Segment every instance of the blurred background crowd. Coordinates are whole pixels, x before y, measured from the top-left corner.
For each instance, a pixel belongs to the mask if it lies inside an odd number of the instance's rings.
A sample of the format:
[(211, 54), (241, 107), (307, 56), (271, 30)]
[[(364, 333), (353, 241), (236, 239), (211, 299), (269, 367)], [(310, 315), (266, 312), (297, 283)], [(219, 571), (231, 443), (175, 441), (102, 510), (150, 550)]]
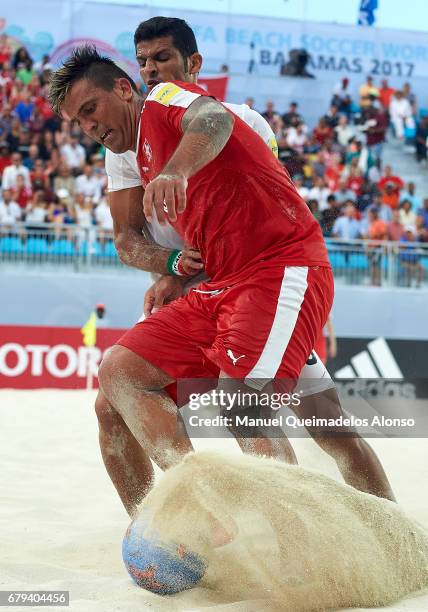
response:
[[(345, 242), (356, 239), (368, 239), (373, 241), (428, 242), (428, 194), (420, 193), (414, 182), (406, 183), (389, 164), (383, 164), (383, 145), (388, 138), (413, 149), (418, 162), (424, 166), (427, 161), (428, 113), (420, 109), (410, 83), (404, 83), (399, 91), (390, 87), (386, 79), (376, 83), (370, 76), (360, 85), (358, 100), (351, 96), (349, 79), (343, 78), (332, 91), (330, 108), (326, 109), (314, 127), (309, 127), (300, 113), (298, 101), (291, 101), (287, 109), (276, 109), (275, 100), (269, 101), (264, 109), (257, 109), (269, 123), (277, 138), (280, 162), (288, 169), (299, 192), (319, 222), (325, 237)], [(104, 167), (104, 150), (73, 126), (54, 115), (47, 100), (48, 79), (52, 68), (48, 55), (35, 64), (24, 46), (12, 53), (6, 34), (0, 37), (0, 226), (11, 228), (18, 224), (29, 229), (37, 229), (47, 223), (54, 225), (52, 231), (67, 233), (63, 226), (95, 227), (111, 236), (113, 224), (106, 198), (107, 179)], [(244, 101), (254, 108), (254, 100), (250, 97)]]

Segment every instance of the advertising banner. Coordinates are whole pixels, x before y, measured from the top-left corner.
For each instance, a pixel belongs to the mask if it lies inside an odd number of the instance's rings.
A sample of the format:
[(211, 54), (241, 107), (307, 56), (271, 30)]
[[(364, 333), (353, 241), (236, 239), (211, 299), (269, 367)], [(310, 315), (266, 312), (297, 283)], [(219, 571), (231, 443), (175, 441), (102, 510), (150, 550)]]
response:
[(90, 379), (93, 386), (97, 386), (96, 378), (99, 364), (105, 351), (114, 344), (124, 331), (119, 329), (97, 329), (95, 346), (85, 346), (80, 328), (21, 326), (0, 326), (0, 388), (31, 389), (43, 388), (76, 389), (86, 388)]

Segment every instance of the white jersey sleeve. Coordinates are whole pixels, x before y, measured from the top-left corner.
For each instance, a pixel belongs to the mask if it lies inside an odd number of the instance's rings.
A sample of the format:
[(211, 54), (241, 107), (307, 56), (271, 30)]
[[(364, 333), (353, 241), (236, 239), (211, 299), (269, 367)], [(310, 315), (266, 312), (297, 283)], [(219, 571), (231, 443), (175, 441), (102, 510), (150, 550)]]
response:
[(106, 152), (105, 163), (105, 167), (108, 179), (108, 191), (112, 192), (130, 188), (137, 187), (142, 185), (135, 152), (130, 150), (120, 154), (116, 154), (107, 149)]
[(274, 133), (266, 120), (256, 111), (252, 109), (246, 104), (236, 105), (238, 104), (224, 103), (222, 104), (238, 116), (257, 133), (272, 151), (277, 158), (278, 156), (278, 145)]

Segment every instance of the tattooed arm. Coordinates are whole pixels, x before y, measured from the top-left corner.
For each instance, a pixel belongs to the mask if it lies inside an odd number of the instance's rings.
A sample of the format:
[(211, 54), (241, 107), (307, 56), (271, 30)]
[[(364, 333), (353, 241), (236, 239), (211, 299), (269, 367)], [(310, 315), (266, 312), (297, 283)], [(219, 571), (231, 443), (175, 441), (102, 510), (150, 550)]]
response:
[(161, 173), (146, 187), (143, 204), (146, 217), (151, 220), (152, 206), (155, 206), (159, 220), (165, 222), (164, 204), (167, 208), (169, 219), (174, 222), (177, 218), (177, 214), (184, 211), (186, 204), (186, 196), (187, 180), (218, 156), (231, 136), (235, 118), (218, 102), (209, 97), (201, 96), (190, 105), (183, 117), (182, 122), (183, 136), (177, 148)]

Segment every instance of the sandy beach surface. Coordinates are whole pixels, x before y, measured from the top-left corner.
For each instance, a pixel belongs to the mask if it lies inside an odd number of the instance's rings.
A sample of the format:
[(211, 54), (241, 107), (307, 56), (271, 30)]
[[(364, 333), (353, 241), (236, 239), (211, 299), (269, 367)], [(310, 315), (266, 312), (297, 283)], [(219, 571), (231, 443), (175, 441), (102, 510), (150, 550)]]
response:
[[(129, 520), (104, 469), (98, 447), (98, 430), (93, 405), (96, 392), (76, 391), (23, 391), (1, 390), (0, 395), (0, 482), (1, 486), (0, 529), (1, 554), (0, 563), (0, 590), (70, 590), (70, 612), (136, 612), (148, 610), (167, 612), (194, 612), (210, 610), (229, 612), (270, 612), (257, 601), (226, 603), (209, 590), (197, 588), (175, 597), (163, 598), (139, 589), (129, 579), (121, 560), (121, 541)], [(426, 439), (375, 439), (370, 441), (382, 460), (400, 504), (407, 514), (428, 528), (428, 444)], [(309, 440), (295, 439), (294, 444), (301, 466), (321, 471), (332, 477), (339, 478), (335, 464)], [(397, 611), (428, 611), (428, 591), (402, 600), (385, 609)], [(215, 444), (221, 448), (221, 440)]]

